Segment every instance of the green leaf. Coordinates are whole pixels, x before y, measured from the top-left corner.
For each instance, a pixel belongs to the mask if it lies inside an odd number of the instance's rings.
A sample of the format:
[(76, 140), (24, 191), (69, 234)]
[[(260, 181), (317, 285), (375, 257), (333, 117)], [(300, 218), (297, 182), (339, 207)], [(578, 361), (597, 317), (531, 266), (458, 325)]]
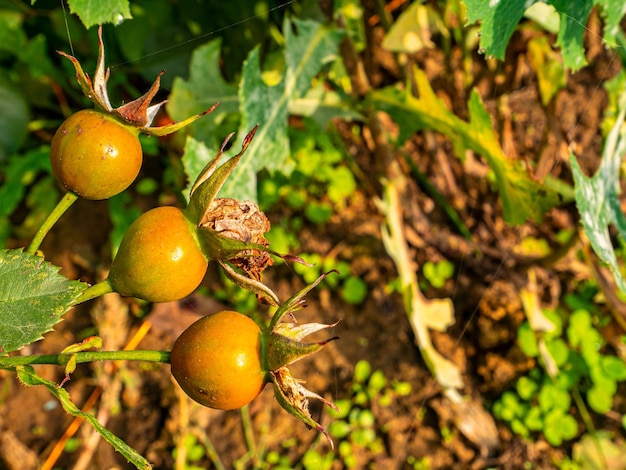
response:
[(520, 397), (525, 400), (530, 401), (534, 397), (536, 393), (539, 388), (538, 384), (530, 378), (526, 376), (522, 376), (517, 382), (516, 386), (516, 390)]
[(13, 213), (18, 204), (24, 198), (26, 187), (33, 183), (39, 171), (49, 168), (49, 147), (43, 148), (31, 151), (23, 155), (18, 155), (10, 159), (8, 165), (3, 171), (4, 179), (0, 188), (0, 216), (7, 216)]
[(107, 23), (112, 23), (116, 25), (127, 19), (132, 18), (130, 11), (128, 0), (68, 0), (70, 8), (70, 12), (77, 15), (88, 30), (92, 26)]
[(454, 265), (446, 259), (435, 263), (431, 261), (427, 261), (423, 266), (423, 274), (431, 285), (436, 288), (440, 288), (444, 286), (446, 281), (451, 277), (454, 271)]
[(214, 104), (219, 102), (219, 106), (210, 114), (192, 124), (193, 134), (196, 139), (204, 142), (211, 150), (207, 155), (206, 160), (198, 164), (198, 171), (189, 173), (193, 182), (194, 178), (221, 146), (216, 130), (229, 114), (236, 113), (239, 108), (239, 99), (236, 86), (227, 83), (222, 76), (219, 64), (220, 60), (221, 40), (217, 39), (199, 47), (193, 52), (189, 68), (190, 77), (187, 81), (179, 77), (174, 78), (172, 92), (166, 105), (169, 114), (176, 121), (180, 121), (209, 109)]
[(617, 228), (619, 236), (622, 240), (626, 240), (626, 219), (621, 211), (619, 197), (619, 169), (622, 155), (626, 152), (626, 127), (623, 122), (626, 115), (626, 98), (622, 98), (619, 115), (614, 126), (608, 136), (604, 145), (602, 160), (600, 167), (596, 174), (590, 178), (584, 175), (572, 151), (570, 157), (575, 186), (575, 198), (583, 227), (595, 253), (603, 262), (607, 263), (621, 292), (626, 294), (626, 281), (620, 271), (609, 231), (609, 224), (613, 224)]
[(587, 400), (589, 405), (595, 412), (603, 414), (607, 412), (611, 409), (613, 400), (613, 394), (608, 392), (601, 387), (595, 385), (587, 391)]
[(196, 140), (193, 136), (188, 136), (185, 145), (182, 161), (185, 172), (189, 177), (187, 188), (184, 190), (183, 195), (188, 202), (190, 197), (190, 192), (193, 186), (197, 176), (201, 173), (207, 162), (211, 161), (214, 156), (203, 142)]
[(287, 135), (287, 122), (289, 103), (304, 96), (311, 85), (312, 80), (324, 64), (331, 62), (337, 57), (338, 44), (343, 35), (342, 31), (324, 26), (312, 20), (303, 21), (295, 19), (292, 21), (286, 20), (283, 27), (285, 38), (285, 59), (286, 65), (285, 76), (279, 84), (270, 87), (264, 82), (260, 65), (260, 52), (258, 47), (252, 50), (243, 66), (239, 95), (242, 118), (238, 140), (233, 146), (237, 149), (246, 132), (258, 123), (259, 130), (247, 153), (233, 172), (220, 193), (221, 197), (231, 197), (242, 200), (257, 200), (256, 173), (262, 169), (275, 170), (281, 168), (289, 154), (289, 143)]
[(591, 367), (597, 365), (601, 358), (600, 349), (604, 343), (602, 336), (596, 329), (590, 329), (581, 341), (580, 348), (581, 355), (588, 367)]
[(535, 333), (532, 329), (529, 322), (525, 321), (518, 329), (518, 341), (520, 348), (524, 354), (530, 357), (537, 357), (539, 353), (538, 345)]
[(440, 132), (452, 140), (456, 156), (463, 158), (466, 151), (471, 150), (484, 157), (494, 173), (502, 201), (505, 220), (511, 224), (523, 224), (529, 217), (536, 221), (541, 221), (545, 212), (558, 203), (558, 197), (553, 191), (530, 177), (527, 172), (504, 154), (492, 125), (491, 118), (484, 106), (478, 93), (473, 89), (468, 104), (469, 122), (464, 121), (451, 112), (435, 94), (424, 72), (415, 68), (414, 75), (419, 97), (415, 98), (409, 90), (402, 90), (396, 87), (390, 87), (371, 93), (370, 103), (377, 109), (387, 112), (399, 126), (398, 144), (404, 143), (414, 132), (424, 129), (430, 129)]
[(545, 425), (543, 430), (545, 438), (552, 446), (557, 447), (561, 445), (563, 438), (562, 430), (560, 426), (561, 421), (565, 418), (563, 411), (555, 409), (545, 415), (544, 422)]
[(360, 278), (355, 276), (351, 276), (346, 279), (341, 290), (341, 295), (344, 300), (349, 303), (355, 305), (361, 304), (367, 296), (368, 292), (368, 288), (366, 282)]
[(576, 420), (573, 416), (567, 414), (562, 417), (563, 418), (559, 421), (561, 429), (561, 432), (563, 439), (568, 440), (573, 439), (577, 435), (578, 431), (578, 424)]
[(606, 375), (611, 378), (617, 381), (621, 381), (626, 380), (626, 364), (620, 358), (613, 356), (603, 356), (601, 359), (601, 366)]
[(569, 409), (571, 402), (571, 398), (568, 392), (559, 388), (551, 382), (545, 382), (541, 388), (538, 395), (538, 400), (539, 406), (544, 413), (550, 412), (552, 410), (560, 410), (565, 413)]
[(598, 362), (589, 368), (589, 376), (594, 386), (600, 388), (605, 393), (612, 396), (616, 393), (617, 389), (617, 381), (604, 370), (599, 359)]
[(571, 314), (569, 318), (569, 324), (567, 328), (567, 334), (569, 342), (572, 347), (576, 347), (582, 344), (583, 340), (587, 334), (588, 331), (593, 328), (590, 313), (585, 310), (577, 310)]
[(555, 339), (546, 340), (546, 346), (549, 352), (557, 367), (563, 366), (566, 362), (568, 358), (569, 352), (568, 346), (562, 338), (553, 338)]
[(555, 378), (555, 384), (560, 388), (564, 390), (571, 390), (576, 385), (577, 385), (581, 377), (589, 375), (589, 369), (578, 352), (570, 351), (567, 365), (561, 369)]
[(325, 202), (310, 201), (305, 207), (305, 216), (311, 221), (316, 224), (323, 224), (329, 221), (333, 213), (333, 209)]
[(130, 462), (138, 469), (151, 469), (152, 467), (148, 461), (140, 454), (125, 442), (102, 425), (98, 421), (92, 414), (81, 411), (72, 401), (69, 394), (64, 388), (53, 382), (45, 379), (37, 374), (32, 366), (20, 366), (15, 368), (19, 379), (25, 386), (34, 386), (43, 385), (57, 398), (62, 405), (65, 411), (73, 416), (82, 418), (89, 422), (97, 432)]
[(516, 27), (523, 15), (527, 4), (527, 0), (508, 0), (498, 1), (472, 0), (464, 0), (467, 10), (467, 17), (468, 23), (473, 23), (480, 20), (481, 24), (480, 46), (487, 55), (495, 57), (501, 60), (504, 59), (506, 47)]
[[(583, 45), (583, 37), (588, 19), (593, 6), (597, 4), (601, 5), (606, 16), (605, 39), (616, 45), (620, 21), (626, 11), (625, 3), (618, 0), (551, 0), (546, 2), (555, 8), (560, 18), (556, 44), (560, 46), (565, 66), (575, 71), (586, 65), (585, 53)], [(483, 0), (463, 0), (467, 8), (468, 23), (481, 22), (481, 30), (480, 47), (489, 56), (504, 59), (506, 48), (515, 29), (525, 12), (526, 7), (536, 3), (523, 0), (501, 0), (488, 2)]]
[(626, 12), (626, 3), (622, 0), (595, 0), (595, 4), (601, 5), (604, 18), (604, 26), (603, 37), (610, 47), (617, 48), (617, 37), (621, 32), (620, 23)]
[(26, 34), (22, 28), (23, 14), (16, 11), (11, 11), (3, 8), (0, 12), (0, 51), (6, 51), (18, 55), (27, 42)]
[(325, 83), (320, 82), (311, 88), (302, 98), (291, 100), (289, 104), (289, 111), (291, 114), (309, 117), (317, 123), (320, 128), (324, 129), (329, 121), (334, 118), (340, 118), (348, 121), (353, 120), (361, 121), (365, 118), (356, 110), (356, 106), (351, 97), (339, 92), (333, 90), (329, 90)]
[(61, 317), (71, 306), (76, 297), (87, 287), (84, 283), (69, 280), (58, 273), (60, 268), (46, 261), (41, 257), (24, 253), (20, 250), (0, 250), (0, 352), (5, 353), (13, 351), (42, 338), (43, 334), (51, 330), (54, 325), (60, 321)]
[[(328, 175), (329, 179), (328, 184), (327, 194), (330, 200), (335, 203), (338, 204), (353, 194), (357, 187), (353, 172), (348, 167), (342, 166), (336, 167), (327, 167)], [(320, 169), (318, 166), (318, 172)]]
[(564, 61), (565, 66), (571, 68), (574, 72), (587, 64), (583, 43), (583, 37), (589, 15), (594, 3), (594, 0), (579, 0), (575, 1), (567, 0), (552, 0), (550, 2), (560, 14), (560, 28), (557, 37), (557, 45), (560, 46)]
[(414, 2), (404, 11), (392, 25), (388, 32), (383, 39), (382, 47), (393, 52), (399, 52), (414, 53), (424, 48), (434, 48), (435, 46), (431, 39), (431, 30), (428, 13), (429, 13), (429, 7), (418, 2)]
[(556, 95), (566, 84), (566, 73), (561, 59), (551, 46), (546, 35), (531, 39), (528, 43), (528, 55), (532, 65), (537, 74), (537, 78), (542, 104), (546, 107)]
[(532, 406), (529, 411), (524, 418), (524, 423), (527, 428), (531, 431), (539, 431), (544, 428), (543, 415), (542, 411), (536, 406)]
[(13, 153), (19, 148), (27, 134), (27, 127), (29, 120), (29, 114), (28, 103), (16, 87), (0, 73), (0, 103), (2, 103), (2, 113), (0, 113), (0, 161), (5, 160), (7, 156)]

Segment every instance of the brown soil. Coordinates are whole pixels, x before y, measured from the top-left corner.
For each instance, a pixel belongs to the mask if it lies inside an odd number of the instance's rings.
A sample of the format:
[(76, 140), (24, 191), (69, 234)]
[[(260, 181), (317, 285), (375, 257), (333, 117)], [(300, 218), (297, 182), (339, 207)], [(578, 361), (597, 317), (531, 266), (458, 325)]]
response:
[[(462, 394), (472, 398), (468, 410), (456, 410), (445, 397), (422, 360), (398, 293), (390, 293), (389, 284), (398, 276), (381, 240), (380, 226), (383, 221), (374, 201), (379, 194), (381, 169), (367, 130), (357, 142), (345, 124), (336, 123), (360, 171), (360, 189), (326, 227), (305, 226), (300, 233), (302, 252), (331, 253), (351, 263), (353, 273), (365, 279), (370, 292), (362, 306), (344, 303), (337, 292), (320, 288), (309, 296), (309, 308), (298, 315), (299, 321), (331, 322), (342, 319), (334, 331), (341, 339), (291, 368), (295, 376), (306, 377), (307, 388), (334, 400), (351, 397), (354, 365), (363, 358), (389, 380), (409, 381), (413, 389), (409, 396), (394, 395), (389, 406), (372, 405), (382, 446), (375, 451), (353, 445), (357, 468), (408, 468), (407, 459), (427, 459), (430, 468), (550, 468), (572, 450), (568, 444), (553, 449), (539, 435), (532, 441), (524, 441), (499, 422), (496, 436), (488, 434), (490, 419), (482, 413), (520, 376), (536, 365), (516, 347), (517, 326), (525, 319), (518, 291), (528, 283), (528, 268), (535, 269), (542, 302), (553, 307), (576, 281), (590, 276), (589, 268), (577, 261), (575, 246), (554, 262), (540, 264), (531, 256), (516, 253), (515, 247), (526, 237), (544, 238), (555, 247), (554, 235), (563, 228), (577, 229), (577, 214), (571, 203), (552, 210), (542, 224), (529, 223), (517, 228), (504, 224), (498, 199), (485, 180), (486, 166), (475, 156), (459, 162), (445, 137), (429, 132), (417, 134), (405, 147), (419, 168), (454, 207), (474, 236), (469, 242), (459, 235), (434, 201), (412, 180), (404, 193), (406, 233), (417, 267), (428, 261), (451, 260), (456, 274), (440, 289), (426, 288), (427, 298), (452, 298), (457, 323), (445, 333), (431, 332), (435, 348), (461, 368), (465, 385)], [(591, 34), (588, 43), (590, 65), (572, 76), (553, 104), (544, 108), (539, 101), (535, 76), (524, 53), (527, 38), (520, 32), (512, 41), (508, 59), (492, 68), (476, 56), (473, 82), (489, 108), (507, 154), (534, 163), (541, 178), (548, 172), (570, 181), (566, 145), (573, 145), (586, 171), (597, 168), (601, 146), (599, 127), (607, 100), (601, 84), (617, 71)], [(93, 410), (101, 422), (148, 458), (159, 469), (174, 468), (173, 450), (181, 435), (192, 433), (200, 440), (209, 439), (227, 469), (242, 461), (247, 469), (255, 465), (244, 457), (249, 450), (239, 411), (222, 412), (199, 407), (186, 399), (172, 381), (168, 365), (106, 364), (79, 367), (65, 387), (80, 407), (96, 389), (103, 391)], [(197, 317), (228, 307), (198, 294), (182, 302), (147, 306), (111, 295), (71, 312), (45, 340), (30, 346), (24, 353), (54, 353), (90, 334), (102, 335), (106, 349), (120, 349), (146, 320), (151, 326), (138, 349), (169, 349), (179, 333)], [(24, 388), (9, 372), (3, 372), (0, 413), (0, 468), (38, 468), (73, 421), (43, 388)], [(63, 267), (65, 275), (93, 282), (102, 277), (106, 264), (108, 223), (105, 203), (80, 201), (51, 233), (43, 249), (49, 259)], [(309, 447), (324, 455), (330, 450), (321, 436), (281, 410), (268, 387), (249, 407), (255, 446), (280, 453), (294, 465)], [(412, 59), (428, 73), (437, 92), (462, 117), (469, 92), (459, 77), (446, 75), (461, 62), (460, 51), (452, 51), (448, 68), (440, 66), (446, 59), (441, 51), (430, 51)], [(76, 435), (81, 445), (74, 451), (62, 453), (55, 468), (130, 468), (109, 445), (94, 438), (92, 429), (84, 424)], [(394, 61), (375, 46), (365, 54), (368, 73), (376, 87), (398, 74)], [(303, 282), (286, 266), (270, 267), (264, 280), (284, 299), (303, 286)], [(64, 374), (59, 368), (40, 367), (44, 376), (60, 383)], [(316, 402), (311, 413), (327, 427), (331, 420)], [(207, 274), (206, 287), (218, 282), (215, 272)], [(273, 223), (289, 213), (266, 214)], [(197, 463), (203, 468), (212, 468), (207, 458)], [(341, 458), (332, 467), (343, 468)]]

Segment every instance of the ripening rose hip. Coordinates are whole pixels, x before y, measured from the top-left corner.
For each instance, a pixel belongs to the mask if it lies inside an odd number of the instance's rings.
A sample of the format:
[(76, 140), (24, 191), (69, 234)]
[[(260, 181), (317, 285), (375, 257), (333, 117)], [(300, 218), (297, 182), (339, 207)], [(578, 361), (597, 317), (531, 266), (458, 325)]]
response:
[(108, 279), (112, 289), (120, 294), (138, 298), (153, 302), (167, 302), (181, 299), (190, 294), (199, 286), (207, 270), (208, 261), (201, 249), (193, 226), (187, 219), (183, 211), (175, 207), (163, 206), (151, 210), (141, 215), (128, 229), (112, 264)]
[(95, 110), (81, 110), (70, 116), (58, 129), (52, 141), (50, 156), (53, 173), (64, 187), (84, 198), (96, 200), (107, 199), (125, 190), (137, 178), (142, 162), (142, 150), (138, 136), (138, 130), (123, 124), (113, 117)]
[(318, 351), (337, 337), (311, 342), (304, 339), (311, 334), (333, 327), (337, 324), (305, 323), (295, 323), (294, 313), (305, 306), (304, 297), (331, 272), (323, 274), (316, 280), (285, 301), (279, 304), (269, 324), (257, 323), (246, 315), (233, 311), (224, 311), (200, 318), (185, 330), (174, 343), (169, 357), (172, 374), (185, 393), (196, 402), (215, 409), (230, 410), (245, 406), (257, 397), (267, 383), (271, 382), (274, 390), (274, 397), (281, 406), (308, 426), (321, 432), (332, 442), (326, 430), (312, 418), (309, 409), (309, 398), (316, 398), (339, 413), (338, 408), (331, 402), (305, 388), (302, 381), (292, 376), (287, 366)]
[(172, 374), (186, 394), (199, 403), (212, 408), (226, 410), (239, 408), (249, 403), (260, 394), (266, 383), (266, 374), (262, 367), (261, 352), (261, 331), (258, 325), (250, 318), (240, 313), (232, 311), (223, 311), (199, 319), (183, 332), (174, 344), (170, 358)]
[(59, 53), (71, 61), (75, 68), (77, 80), (85, 96), (96, 105), (96, 110), (82, 110), (70, 116), (57, 131), (53, 139), (51, 149), (51, 162), (53, 171), (63, 186), (72, 192), (86, 199), (106, 199), (122, 192), (135, 180), (141, 167), (143, 157), (140, 142), (138, 137), (139, 133), (161, 137), (173, 133), (212, 111), (217, 105), (212, 106), (204, 112), (190, 117), (182, 121), (157, 127), (151, 126), (152, 121), (165, 101), (154, 104), (150, 104), (160, 88), (160, 78), (164, 72), (159, 73), (149, 90), (143, 95), (116, 108), (112, 106), (107, 89), (109, 71), (105, 66), (104, 44), (102, 38), (102, 25), (98, 29), (99, 50), (96, 70), (91, 77), (85, 73), (78, 59), (61, 51)]

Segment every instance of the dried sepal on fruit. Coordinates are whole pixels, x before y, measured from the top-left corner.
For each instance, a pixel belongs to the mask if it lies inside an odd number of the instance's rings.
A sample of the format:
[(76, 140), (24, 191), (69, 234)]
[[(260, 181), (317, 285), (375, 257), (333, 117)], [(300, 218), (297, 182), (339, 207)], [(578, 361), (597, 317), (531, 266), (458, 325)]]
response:
[(201, 113), (177, 123), (171, 123), (158, 127), (150, 126), (159, 109), (166, 101), (151, 105), (152, 100), (158, 91), (162, 72), (158, 76), (146, 94), (135, 100), (116, 108), (111, 105), (107, 90), (109, 70), (105, 68), (104, 46), (102, 39), (102, 26), (98, 30), (99, 44), (99, 51), (96, 69), (93, 80), (84, 72), (80, 63), (75, 57), (59, 51), (61, 55), (67, 58), (73, 63), (76, 73), (76, 78), (83, 92), (95, 105), (96, 109), (83, 109), (69, 116), (54, 135), (51, 146), (50, 159), (53, 172), (59, 181), (69, 192), (87, 199), (98, 200), (107, 199), (123, 191), (131, 185), (139, 173), (143, 159), (142, 147), (139, 138), (139, 133), (158, 136), (170, 134), (196, 120), (214, 109), (216, 105)]
[(337, 411), (337, 407), (332, 402), (305, 388), (302, 380), (293, 377), (286, 366), (318, 351), (336, 337), (317, 342), (303, 342), (305, 337), (315, 332), (334, 327), (337, 323), (331, 324), (312, 323), (308, 324), (296, 324), (293, 313), (305, 306), (304, 296), (330, 273), (326, 273), (288, 300), (277, 309), (269, 326), (258, 325), (250, 318), (240, 313), (226, 311), (201, 318), (185, 330), (174, 344), (170, 357), (172, 373), (185, 392), (196, 401), (208, 407), (220, 409), (233, 409), (247, 404), (259, 394), (266, 383), (272, 382), (276, 400), (287, 411), (308, 426), (324, 434), (332, 447), (333, 443), (323, 426), (313, 419), (309, 410), (309, 399), (316, 399)]
[[(271, 228), (270, 221), (259, 208), (257, 204), (250, 201), (240, 201), (229, 198), (218, 198), (211, 203), (204, 217), (204, 221), (201, 226), (214, 231), (228, 238), (269, 248), (269, 243), (265, 235)], [(244, 250), (228, 261), (241, 270), (251, 279), (260, 280), (262, 272), (274, 263), (268, 252), (260, 252), (256, 250)]]
[(239, 201), (229, 198), (217, 198), (218, 193), (252, 141), (258, 127), (257, 125), (244, 137), (240, 152), (219, 165), (225, 147), (233, 134), (228, 136), (217, 155), (206, 165), (192, 186), (189, 204), (185, 210), (189, 219), (197, 225), (198, 237), (208, 258), (217, 261), (222, 267), (226, 276), (239, 286), (255, 293), (260, 302), (278, 307), (279, 300), (275, 293), (261, 282), (262, 272), (274, 263), (270, 255), (274, 255), (289, 261), (305, 263), (298, 257), (281, 255), (271, 250), (264, 234), (271, 228), (268, 219), (255, 203), (248, 201)]
[(335, 447), (330, 436), (324, 427), (312, 419), (309, 409), (309, 398), (315, 398), (339, 413), (339, 410), (335, 404), (307, 389), (302, 385), (302, 381), (294, 378), (286, 367), (281, 368), (270, 372), (270, 374), (274, 388), (274, 395), (279, 404), (287, 411), (310, 428), (322, 433), (326, 437), (332, 449)]
[[(304, 387), (302, 381), (293, 377), (286, 366), (293, 363), (318, 351), (328, 343), (339, 338), (333, 337), (317, 342), (307, 342), (301, 341), (307, 336), (315, 332), (334, 327), (338, 322), (331, 324), (312, 323), (308, 324), (298, 324), (295, 320), (294, 312), (306, 307), (305, 296), (327, 276), (334, 271), (321, 275), (317, 280), (300, 291), (280, 306), (274, 315), (270, 323), (267, 344), (267, 367), (273, 384), (276, 398), (280, 405), (288, 412), (302, 421), (309, 427), (323, 433), (333, 447), (333, 443), (323, 426), (313, 419), (309, 410), (309, 398), (318, 399), (324, 404), (338, 411), (337, 407), (331, 402)], [(283, 321), (285, 317), (290, 318), (290, 322)]]
[(149, 90), (142, 96), (117, 108), (112, 107), (108, 94), (107, 87), (110, 71), (105, 65), (105, 55), (102, 37), (102, 25), (98, 27), (99, 50), (98, 59), (93, 81), (84, 71), (79, 61), (74, 57), (62, 51), (56, 51), (61, 55), (69, 59), (74, 66), (76, 73), (76, 78), (85, 96), (94, 103), (99, 110), (121, 119), (123, 123), (138, 129), (143, 133), (158, 136), (168, 135), (184, 127), (215, 109), (217, 103), (202, 113), (190, 117), (182, 121), (158, 127), (150, 127), (159, 109), (165, 104), (167, 99), (151, 106), (152, 100), (159, 90), (161, 77), (165, 72), (160, 72)]
[[(280, 303), (275, 293), (260, 280), (263, 269), (274, 264), (270, 254), (281, 256), (268, 248), (269, 244), (264, 235), (270, 228), (270, 222), (254, 203), (216, 197), (218, 192), (249, 145), (257, 128), (255, 127), (245, 138), (240, 153), (218, 166), (222, 149), (201, 173), (193, 187), (189, 205), (184, 209), (169, 207), (159, 207), (145, 213), (131, 226), (125, 235), (107, 278), (108, 290), (154, 302), (174, 301), (189, 295), (200, 284), (210, 261), (216, 261), (223, 269), (225, 274), (238, 285), (256, 294), (258, 299), (264, 303), (276, 306)], [(295, 256), (282, 256), (286, 260), (304, 263), (301, 259)], [(185, 260), (183, 254), (190, 256)]]

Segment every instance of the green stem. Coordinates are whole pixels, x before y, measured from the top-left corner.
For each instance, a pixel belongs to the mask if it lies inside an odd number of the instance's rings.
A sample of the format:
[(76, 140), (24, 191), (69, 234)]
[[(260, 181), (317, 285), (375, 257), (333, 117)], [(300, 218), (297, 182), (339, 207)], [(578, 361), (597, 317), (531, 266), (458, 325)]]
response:
[(4, 356), (0, 357), (0, 368), (9, 368), (22, 365), (39, 364), (47, 364), (63, 366), (67, 365), (71, 358), (75, 358), (76, 363), (83, 363), (110, 360), (126, 360), (169, 363), (170, 359), (170, 352), (166, 351), (152, 350), (124, 350), (120, 351), (88, 351), (72, 353), (65, 353), (45, 355), (21, 356)]
[(207, 433), (206, 434), (203, 429), (202, 433), (204, 448), (205, 446), (206, 455), (213, 464), (216, 470), (226, 470), (226, 468), (222, 462), (220, 458), (219, 454), (216, 449), (209, 437)]
[(472, 239), (472, 235), (470, 231), (464, 223), (462, 219), (457, 212), (441, 193), (419, 169), (416, 163), (410, 158), (408, 154), (404, 153), (405, 160), (409, 166), (412, 174), (418, 183), (431, 197), (436, 204), (441, 208), (465, 239), (470, 240)]
[[(244, 468), (250, 466), (257, 469), (259, 465), (256, 445), (253, 433), (251, 419), (248, 405), (244, 405), (240, 410), (241, 417), (244, 436), (248, 450), (244, 455), (237, 460), (233, 466), (235, 469)], [(250, 461), (252, 465), (245, 465)]]
[(44, 238), (58, 220), (79, 197), (73, 192), (67, 192), (63, 198), (59, 202), (43, 223), (35, 235), (26, 252), (33, 255), (39, 248)]
[(241, 408), (242, 425), (247, 446), (252, 457), (256, 460), (256, 453), (257, 449), (255, 440), (252, 427), (253, 429), (249, 408), (247, 404)]
[(79, 297), (72, 304), (75, 305), (88, 301), (105, 294), (113, 292), (113, 289), (107, 277), (107, 279), (91, 286), (81, 293)]
[(592, 438), (595, 447), (599, 457), (605, 465), (605, 468), (608, 468), (608, 463), (601, 444), (600, 444), (596, 430), (593, 421), (577, 386), (572, 387), (572, 395), (575, 401), (583, 422), (589, 434)]

